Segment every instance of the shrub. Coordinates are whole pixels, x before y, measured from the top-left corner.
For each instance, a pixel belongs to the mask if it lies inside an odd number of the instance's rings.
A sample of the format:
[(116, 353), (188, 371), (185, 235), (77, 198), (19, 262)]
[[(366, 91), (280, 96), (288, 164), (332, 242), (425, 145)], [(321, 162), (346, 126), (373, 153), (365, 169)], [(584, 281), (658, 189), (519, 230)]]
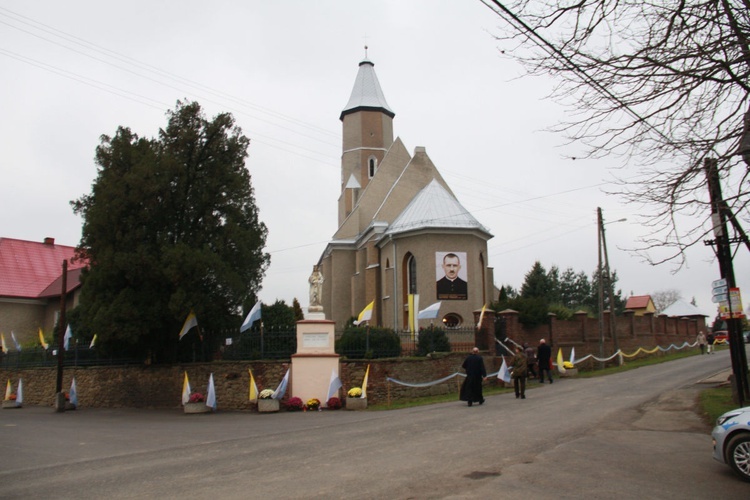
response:
[(434, 352), (450, 352), (451, 350), (450, 342), (447, 335), (443, 329), (432, 326), (428, 328), (420, 330), (419, 333), (416, 355), (419, 356), (425, 356), (429, 353)]
[(368, 359), (392, 357), (398, 357), (401, 353), (401, 346), (400, 339), (396, 333), (391, 329), (379, 327), (371, 327), (369, 330), (369, 340), (368, 335), (367, 328), (361, 327), (348, 326), (336, 343), (336, 350), (340, 355), (355, 359)]

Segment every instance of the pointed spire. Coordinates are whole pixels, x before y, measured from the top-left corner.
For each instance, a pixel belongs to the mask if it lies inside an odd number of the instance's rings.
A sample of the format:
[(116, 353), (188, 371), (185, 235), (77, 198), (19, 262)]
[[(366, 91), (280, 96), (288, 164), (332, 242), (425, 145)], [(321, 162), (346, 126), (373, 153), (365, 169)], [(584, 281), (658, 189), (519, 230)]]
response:
[(359, 69), (349, 101), (341, 113), (340, 117), (341, 121), (348, 114), (363, 110), (380, 111), (392, 118), (396, 115), (388, 105), (385, 98), (374, 70), (374, 64), (367, 59), (367, 46), (365, 46), (365, 50), (366, 58), (359, 63)]

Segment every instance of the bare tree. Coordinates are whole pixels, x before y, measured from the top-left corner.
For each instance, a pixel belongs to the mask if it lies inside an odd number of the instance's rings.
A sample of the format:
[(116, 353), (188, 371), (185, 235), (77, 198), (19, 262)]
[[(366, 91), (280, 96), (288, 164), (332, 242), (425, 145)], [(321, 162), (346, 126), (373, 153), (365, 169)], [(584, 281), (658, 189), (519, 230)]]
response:
[(552, 96), (570, 107), (570, 119), (552, 129), (585, 146), (584, 157), (593, 159), (616, 154), (639, 165), (638, 175), (616, 180), (612, 191), (645, 208), (642, 222), (647, 230), (636, 250), (654, 265), (669, 261), (682, 266), (686, 248), (699, 243), (712, 231), (703, 157), (718, 158), (725, 199), (734, 216), (730, 219), (736, 231), (743, 235), (740, 222), (750, 220), (747, 178), (749, 173), (737, 152), (742, 142), (745, 161), (750, 164), (750, 0), (513, 0), (506, 6), (496, 0), (481, 0), (513, 28), (497, 34), (504, 53), (522, 62), (530, 74), (555, 77), (559, 80)]
[(681, 292), (675, 289), (664, 289), (666, 290), (661, 290), (651, 293), (651, 297), (655, 307), (657, 316), (665, 309), (682, 298)]

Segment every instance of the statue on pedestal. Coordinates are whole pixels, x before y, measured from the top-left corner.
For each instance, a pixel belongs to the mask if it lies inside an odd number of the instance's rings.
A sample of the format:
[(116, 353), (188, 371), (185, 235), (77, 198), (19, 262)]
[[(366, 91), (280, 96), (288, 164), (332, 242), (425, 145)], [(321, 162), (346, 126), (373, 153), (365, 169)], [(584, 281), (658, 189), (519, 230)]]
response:
[(323, 307), (321, 301), (324, 278), (317, 265), (313, 265), (313, 271), (308, 281), (310, 285), (310, 298), (308, 310), (310, 312), (323, 312)]

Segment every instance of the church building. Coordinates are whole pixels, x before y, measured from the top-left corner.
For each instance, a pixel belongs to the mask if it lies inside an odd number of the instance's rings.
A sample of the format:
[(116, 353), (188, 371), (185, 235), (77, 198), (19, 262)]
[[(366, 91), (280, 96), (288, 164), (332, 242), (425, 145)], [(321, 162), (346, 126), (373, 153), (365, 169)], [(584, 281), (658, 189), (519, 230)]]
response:
[[(418, 297), (417, 310), (440, 302), (439, 315), (434, 322), (449, 328), (470, 327), (474, 324), (474, 312), (493, 300), (493, 269), (488, 266), (487, 242), (493, 235), (461, 205), (423, 147), (416, 147), (411, 155), (398, 136), (394, 141), (393, 124), (395, 114), (386, 101), (371, 61), (366, 59), (360, 62), (351, 97), (339, 116), (343, 126), (343, 146), (341, 166), (341, 188), (338, 204), (338, 229), (326, 247), (318, 263), (323, 279), (321, 301), (327, 319), (335, 321), (337, 328), (343, 328), (349, 319), (358, 315), (369, 303), (374, 303), (370, 324), (388, 327), (398, 330), (409, 328), (409, 294)], [(430, 320), (419, 320), (419, 327), (430, 326)]]

